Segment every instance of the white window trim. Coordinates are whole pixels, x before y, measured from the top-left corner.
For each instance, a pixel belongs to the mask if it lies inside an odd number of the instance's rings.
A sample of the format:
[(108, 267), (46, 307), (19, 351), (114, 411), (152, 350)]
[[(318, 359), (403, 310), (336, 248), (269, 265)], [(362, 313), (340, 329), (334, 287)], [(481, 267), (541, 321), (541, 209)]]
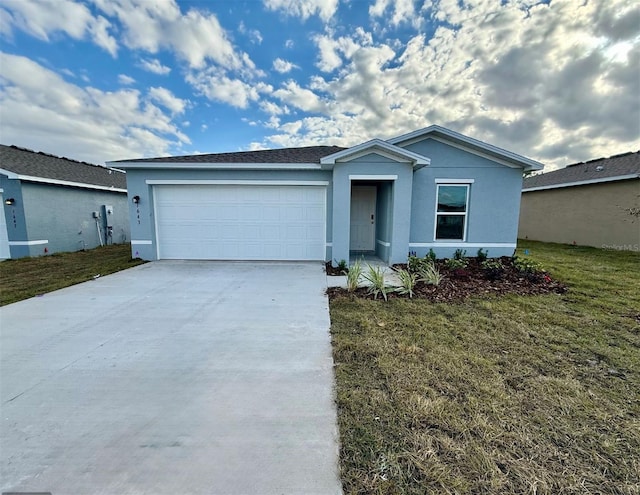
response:
[(462, 179), (442, 178), (436, 178), (435, 180), (436, 184), (450, 184), (454, 185), (465, 184), (471, 184), (475, 182), (475, 179)]
[[(466, 242), (468, 226), (469, 201), (470, 193), (470, 183), (466, 182), (465, 183), (455, 182), (443, 182), (436, 184), (436, 189), (434, 213), (434, 223), (433, 238), (435, 243), (442, 242)], [(466, 195), (465, 212), (438, 212), (438, 206), (439, 188), (442, 186), (453, 186), (466, 187)], [(439, 215), (447, 215), (464, 216), (463, 237), (462, 239), (437, 239), (437, 221)]]

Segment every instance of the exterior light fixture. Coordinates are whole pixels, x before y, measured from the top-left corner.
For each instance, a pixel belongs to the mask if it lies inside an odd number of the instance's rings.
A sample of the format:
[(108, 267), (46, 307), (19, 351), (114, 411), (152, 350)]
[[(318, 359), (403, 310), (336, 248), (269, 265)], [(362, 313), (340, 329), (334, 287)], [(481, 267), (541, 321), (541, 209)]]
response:
[(13, 198), (8, 198), (5, 200), (5, 204), (8, 205), (14, 205), (15, 203), (15, 199)]
[(140, 201), (140, 197), (139, 195), (135, 195), (134, 197), (133, 195), (132, 201), (134, 204), (138, 204)]

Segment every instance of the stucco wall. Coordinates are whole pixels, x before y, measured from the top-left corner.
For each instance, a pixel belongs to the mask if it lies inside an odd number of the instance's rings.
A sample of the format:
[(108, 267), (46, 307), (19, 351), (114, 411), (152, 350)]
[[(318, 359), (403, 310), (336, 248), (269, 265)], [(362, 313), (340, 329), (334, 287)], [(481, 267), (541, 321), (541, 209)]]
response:
[[(513, 254), (517, 240), (518, 222), (523, 171), (519, 168), (511, 168), (474, 154), (432, 139), (427, 139), (411, 144), (404, 148), (431, 158), (431, 164), (415, 172), (413, 182), (410, 249), (422, 257), (432, 247), (438, 257), (451, 257), (457, 248), (466, 250), (468, 256), (475, 256), (479, 247), (489, 251), (489, 257), (508, 256)], [(436, 179), (473, 179), (469, 192), (469, 206), (467, 218), (467, 234), (465, 242), (436, 242), (434, 234), (436, 195), (437, 188)]]
[(601, 248), (640, 250), (640, 219), (632, 217), (624, 208), (640, 208), (640, 180), (621, 181), (528, 192), (522, 193), (522, 202), (520, 218), (519, 238), (560, 243), (573, 243)]
[[(28, 255), (44, 255), (44, 247), (50, 253), (94, 248), (100, 245), (96, 224), (91, 212), (97, 211), (104, 216), (103, 205), (113, 205), (113, 234), (112, 239), (105, 240), (103, 229), (103, 243), (119, 243), (128, 242), (130, 238), (127, 198), (125, 193), (120, 193), (80, 188), (57, 186), (35, 183), (22, 182), (22, 198), (20, 206), (23, 210), (26, 227), (27, 241), (47, 240), (47, 243), (30, 246)], [(102, 217), (98, 222), (102, 230), (104, 225)], [(14, 254), (12, 245), (12, 258)]]

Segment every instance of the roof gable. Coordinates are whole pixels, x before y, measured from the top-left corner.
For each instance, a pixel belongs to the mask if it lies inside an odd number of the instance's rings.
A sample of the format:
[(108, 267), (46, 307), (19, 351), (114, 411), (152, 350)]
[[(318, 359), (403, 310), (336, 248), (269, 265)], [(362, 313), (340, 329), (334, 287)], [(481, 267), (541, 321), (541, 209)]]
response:
[(596, 183), (640, 178), (640, 152), (630, 152), (612, 156), (608, 158), (601, 158), (569, 165), (561, 169), (525, 178), (523, 184), (523, 191), (530, 191), (584, 185)]
[(0, 171), (10, 178), (34, 182), (112, 190), (122, 192), (126, 192), (126, 177), (123, 171), (60, 157), (13, 146), (0, 145)]
[(437, 125), (431, 125), (431, 126), (387, 140), (391, 144), (401, 147), (407, 146), (425, 139), (434, 139), (457, 147), (469, 152), (479, 155), (507, 166), (521, 168), (525, 171), (543, 170), (544, 165), (538, 162), (514, 153)]
[(339, 163), (347, 162), (371, 153), (375, 153), (398, 162), (405, 163), (409, 163), (416, 168), (420, 168), (430, 164), (430, 159), (424, 156), (399, 147), (379, 139), (374, 139), (353, 147), (345, 149), (324, 157), (320, 161), (322, 165), (332, 165)]

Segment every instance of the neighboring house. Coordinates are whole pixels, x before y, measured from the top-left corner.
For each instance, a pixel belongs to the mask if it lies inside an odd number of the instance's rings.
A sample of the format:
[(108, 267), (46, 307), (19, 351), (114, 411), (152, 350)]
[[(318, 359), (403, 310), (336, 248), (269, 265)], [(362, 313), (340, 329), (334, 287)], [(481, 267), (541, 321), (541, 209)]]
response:
[(640, 251), (640, 218), (638, 214), (640, 207), (640, 151), (570, 165), (562, 169), (526, 178), (523, 184), (519, 232), (520, 238), (551, 242), (583, 245), (614, 249)]
[(512, 255), (515, 248), (523, 171), (542, 170), (542, 164), (439, 126), (432, 126), (385, 141), (377, 139), (349, 148), (325, 146), (129, 160), (110, 163), (126, 170), (131, 210), (132, 248), (134, 255), (146, 259), (299, 260), (347, 260), (355, 253), (374, 253), (387, 263), (406, 262), (409, 251), (423, 256), (432, 248), (439, 257), (451, 257), (457, 248), (474, 257), (479, 248), (487, 249), (490, 256)]
[(102, 244), (121, 243), (129, 240), (129, 225), (125, 175), (123, 171), (58, 157), (13, 146), (0, 145), (0, 198), (3, 208), (0, 208), (0, 259), (42, 255), (48, 253), (89, 249)]

